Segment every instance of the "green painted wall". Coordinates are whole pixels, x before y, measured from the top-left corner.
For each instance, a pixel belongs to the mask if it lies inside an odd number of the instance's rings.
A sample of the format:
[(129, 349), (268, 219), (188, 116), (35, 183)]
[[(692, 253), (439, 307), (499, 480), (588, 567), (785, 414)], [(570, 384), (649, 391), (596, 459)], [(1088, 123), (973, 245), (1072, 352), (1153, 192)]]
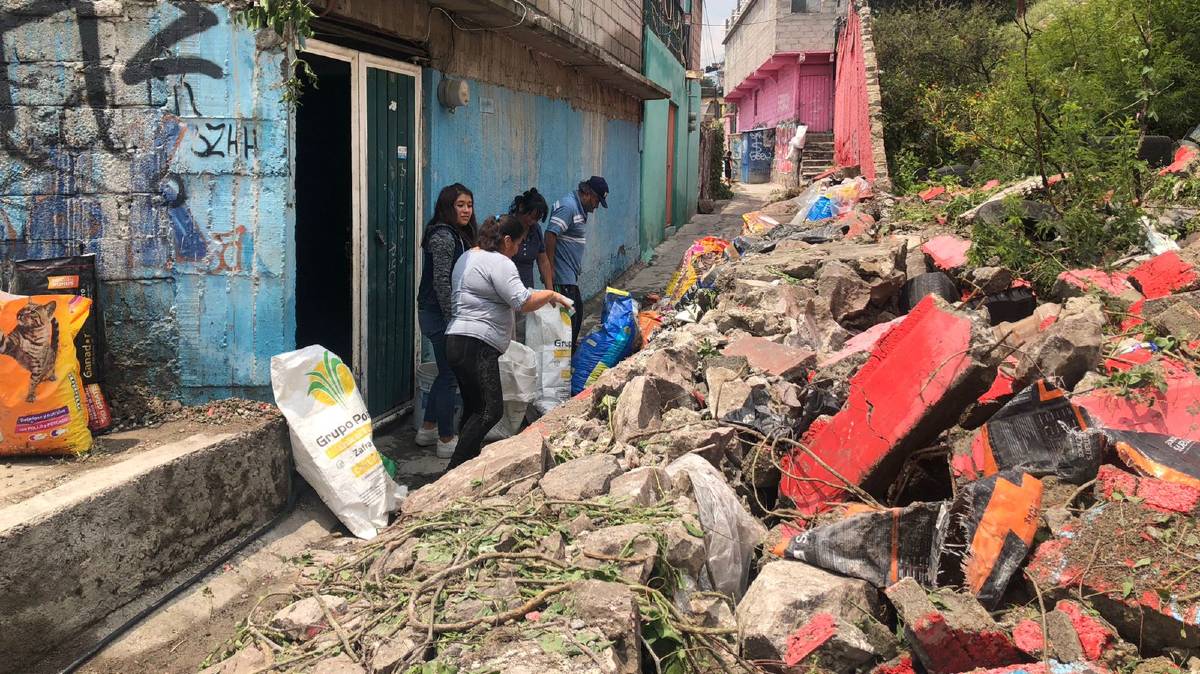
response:
[[(665, 237), (667, 184), (672, 186), (672, 226), (684, 225), (696, 210), (698, 191), (699, 130), (688, 131), (688, 116), (693, 111), (699, 113), (699, 82), (686, 80), (686, 71), (657, 36), (646, 30), (643, 43), (644, 75), (672, 93), (670, 99), (645, 102), (642, 129), (640, 242), (643, 259), (649, 259), (655, 246)], [(676, 106), (675, 132), (674, 176), (666, 176), (668, 116), (671, 102)]]

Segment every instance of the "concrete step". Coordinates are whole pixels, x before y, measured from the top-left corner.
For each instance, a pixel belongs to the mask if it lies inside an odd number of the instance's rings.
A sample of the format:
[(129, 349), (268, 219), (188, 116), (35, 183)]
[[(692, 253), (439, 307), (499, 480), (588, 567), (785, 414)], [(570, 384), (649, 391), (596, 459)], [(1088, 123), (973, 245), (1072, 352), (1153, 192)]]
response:
[(71, 659), (91, 646), (103, 634), (90, 634), (90, 628), (219, 547), (270, 520), (285, 504), (291, 483), (291, 450), (284, 421), (277, 417), (231, 420), (219, 426), (186, 421), (99, 438), (93, 451), (82, 458), (10, 458), (0, 463), (0, 614), (5, 615), (6, 629), (0, 632), (0, 652), (6, 653), (0, 672), (42, 671), (36, 663), (48, 655)]

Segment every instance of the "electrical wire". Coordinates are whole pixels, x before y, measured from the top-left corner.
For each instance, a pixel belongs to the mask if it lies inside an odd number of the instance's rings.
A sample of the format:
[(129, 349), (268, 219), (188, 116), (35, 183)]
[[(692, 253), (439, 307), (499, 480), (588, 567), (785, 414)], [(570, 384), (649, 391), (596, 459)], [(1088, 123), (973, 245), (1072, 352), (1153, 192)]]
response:
[[(430, 8), (430, 12), (436, 10), (444, 14), (453, 26), (464, 32), (499, 31), (512, 29), (521, 26), (525, 21), (529, 13), (529, 6), (520, 0), (514, 0), (517, 4), (521, 6), (523, 11), (521, 17), (516, 22), (506, 26), (492, 27), (481, 27), (469, 28), (459, 25), (451, 13), (443, 8), (435, 6)], [(427, 25), (427, 27), (426, 41), (429, 33)]]

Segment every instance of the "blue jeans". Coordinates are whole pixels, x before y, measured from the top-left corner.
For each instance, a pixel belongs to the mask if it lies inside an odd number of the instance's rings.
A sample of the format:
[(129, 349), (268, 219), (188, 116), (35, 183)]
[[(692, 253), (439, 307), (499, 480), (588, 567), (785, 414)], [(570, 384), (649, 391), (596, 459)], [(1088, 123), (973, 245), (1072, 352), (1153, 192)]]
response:
[(439, 311), (420, 310), (418, 316), (421, 333), (431, 341), (438, 373), (431, 387), (424, 413), (424, 422), (436, 422), (440, 438), (447, 438), (455, 436), (454, 422), (455, 410), (455, 376), (451, 368), (447, 357), (445, 332), (447, 323)]

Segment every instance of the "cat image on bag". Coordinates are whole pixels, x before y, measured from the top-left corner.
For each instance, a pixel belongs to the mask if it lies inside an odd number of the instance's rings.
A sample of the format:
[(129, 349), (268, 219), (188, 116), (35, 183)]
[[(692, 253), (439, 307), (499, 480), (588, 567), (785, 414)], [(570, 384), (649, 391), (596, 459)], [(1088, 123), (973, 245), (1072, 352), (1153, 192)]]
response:
[(16, 327), (8, 334), (0, 333), (0, 355), (6, 355), (16, 360), (18, 364), (30, 372), (31, 376), (26, 402), (34, 402), (36, 398), (35, 393), (37, 386), (46, 381), (55, 381), (56, 376), (54, 371), (59, 339), (59, 327), (54, 316), (57, 301), (51, 301), (44, 305), (36, 305), (31, 301), (18, 311)]

